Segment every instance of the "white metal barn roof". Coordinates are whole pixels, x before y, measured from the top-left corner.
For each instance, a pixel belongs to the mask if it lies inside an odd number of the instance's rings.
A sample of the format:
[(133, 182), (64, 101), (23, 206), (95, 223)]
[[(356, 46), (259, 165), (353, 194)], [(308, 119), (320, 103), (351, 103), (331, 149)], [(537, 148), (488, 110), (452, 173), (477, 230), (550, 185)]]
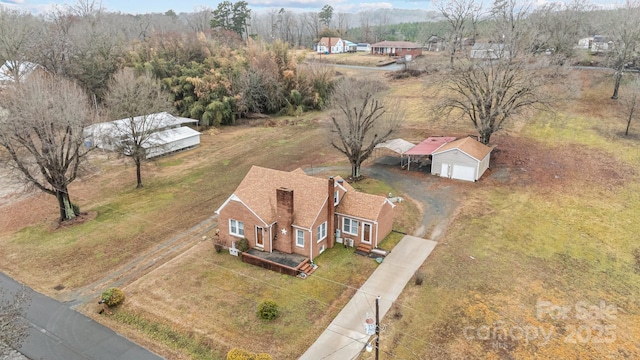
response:
[(163, 145), (182, 140), (193, 136), (200, 135), (200, 133), (188, 127), (180, 127), (176, 128), (170, 129), (151, 134), (147, 142), (142, 147), (146, 148), (159, 145)]
[(402, 155), (414, 147), (415, 145), (412, 143), (403, 139), (393, 139), (379, 144), (374, 147), (377, 149), (382, 148), (386, 148)]
[[(145, 115), (137, 116), (132, 119), (137, 128), (135, 132), (144, 132), (148, 130), (158, 129), (159, 130), (189, 123), (197, 123), (198, 120), (181, 117), (176, 117), (166, 112)], [(85, 128), (85, 135), (97, 137), (104, 136), (109, 136), (114, 138), (127, 135), (131, 133), (129, 124), (130, 118), (125, 119), (121, 119), (108, 122), (104, 122), (91, 125)]]

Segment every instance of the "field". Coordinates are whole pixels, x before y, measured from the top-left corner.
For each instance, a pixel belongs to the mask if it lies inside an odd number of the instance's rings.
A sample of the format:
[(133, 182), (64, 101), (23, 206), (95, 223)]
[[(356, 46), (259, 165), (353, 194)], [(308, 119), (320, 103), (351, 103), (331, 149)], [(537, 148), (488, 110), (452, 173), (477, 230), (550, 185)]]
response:
[[(640, 299), (640, 252), (636, 234), (640, 233), (640, 138), (632, 126), (632, 136), (622, 137), (623, 122), (612, 115), (616, 103), (608, 98), (611, 85), (606, 73), (572, 71), (563, 82), (574, 84), (570, 96), (555, 106), (555, 113), (530, 114), (491, 139), (496, 146), (490, 171), (477, 184), (440, 181), (455, 194), (459, 205), (437, 247), (420, 269), (425, 281), (420, 286), (410, 283), (382, 323), (381, 358), (415, 359), (484, 358), (636, 358), (640, 356)], [(327, 145), (327, 114), (311, 112), (298, 119), (256, 120), (204, 133), (200, 148), (144, 164), (143, 189), (135, 190), (134, 167), (124, 159), (95, 152), (83, 178), (71, 185), (71, 198), (96, 218), (73, 226), (56, 228), (55, 198), (39, 194), (13, 199), (0, 208), (0, 269), (41, 292), (63, 300), (75, 299), (79, 290), (141, 256), (212, 215), (253, 164), (286, 170), (346, 165), (343, 157)], [(192, 243), (183, 253), (142, 273), (140, 278), (126, 286), (127, 302), (111, 316), (96, 316), (93, 300), (79, 308), (112, 328), (168, 358), (222, 359), (232, 346), (272, 354), (275, 359), (295, 359), (310, 345), (377, 265), (339, 246), (317, 258), (318, 271), (304, 281), (249, 266), (226, 254), (216, 254), (210, 241), (187, 239)], [(428, 75), (418, 79), (390, 80), (390, 97), (399, 99), (406, 110), (406, 120), (399, 136), (415, 142), (429, 135), (472, 134), (474, 129), (463, 119), (433, 118), (429, 108), (440, 96)], [(398, 227), (410, 233), (418, 227), (418, 213), (426, 205), (407, 201), (398, 209)], [(257, 303), (271, 298), (283, 307), (282, 317), (271, 323), (260, 322), (254, 314)], [(381, 194), (398, 193), (396, 188), (368, 179), (362, 190)], [(565, 92), (566, 88), (559, 84), (548, 91)], [(383, 248), (399, 240), (393, 236)]]
[(583, 72), (574, 75), (581, 82), (583, 91), (572, 101), (561, 105), (556, 113), (532, 119), (516, 133), (495, 137), (499, 150), (493, 160), (491, 178), (481, 181), (477, 189), (467, 194), (467, 200), (439, 246), (421, 268), (425, 281), (420, 287), (410, 283), (395, 306), (395, 315), (386, 320), (382, 352), (394, 358), (527, 358), (550, 359), (570, 358), (591, 359), (637, 358), (640, 354), (640, 333), (635, 325), (640, 321), (640, 303), (636, 294), (640, 291), (637, 235), (640, 229), (637, 219), (640, 208), (638, 169), (640, 165), (638, 137), (623, 138), (620, 133), (624, 125), (611, 116), (615, 103), (605, 97), (610, 85)]

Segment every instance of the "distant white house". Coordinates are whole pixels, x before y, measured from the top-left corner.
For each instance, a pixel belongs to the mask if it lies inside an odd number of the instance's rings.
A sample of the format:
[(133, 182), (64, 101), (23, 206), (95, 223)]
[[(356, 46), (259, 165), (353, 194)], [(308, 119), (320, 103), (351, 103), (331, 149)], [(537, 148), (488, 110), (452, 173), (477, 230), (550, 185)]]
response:
[(357, 51), (357, 44), (347, 40), (343, 40), (345, 44), (345, 48), (344, 50), (345, 52), (354, 53)]
[(27, 79), (30, 75), (36, 71), (40, 70), (45, 71), (44, 67), (38, 64), (24, 61), (7, 60), (0, 68), (0, 85), (6, 85), (12, 83), (21, 82)]
[(503, 44), (495, 43), (475, 43), (472, 48), (470, 55), (471, 59), (491, 59), (510, 58), (510, 52), (507, 47)]
[(346, 52), (348, 49), (347, 42), (339, 37), (324, 37), (320, 39), (317, 45), (317, 52), (321, 54), (337, 54)]
[(592, 44), (594, 40), (594, 37), (588, 37), (580, 39), (579, 39), (577, 48), (584, 49), (590, 49)]
[(356, 50), (359, 52), (365, 52), (370, 53), (371, 51), (371, 44), (367, 43), (357, 43), (356, 46)]
[(602, 52), (606, 52), (612, 49), (613, 49), (613, 41), (610, 41), (606, 36), (598, 35), (594, 35), (593, 40), (591, 43), (589, 48), (591, 52), (595, 53)]
[[(197, 120), (173, 116), (166, 112), (162, 112), (148, 115), (133, 117), (133, 125), (130, 119), (122, 119), (90, 125), (84, 129), (86, 147), (94, 147), (112, 151), (118, 150), (122, 144), (133, 137), (132, 133), (151, 133), (141, 146), (146, 149), (146, 157), (151, 158), (182, 150), (193, 148), (200, 144), (200, 133), (183, 125), (198, 122)], [(132, 130), (132, 125), (135, 126), (135, 130)]]

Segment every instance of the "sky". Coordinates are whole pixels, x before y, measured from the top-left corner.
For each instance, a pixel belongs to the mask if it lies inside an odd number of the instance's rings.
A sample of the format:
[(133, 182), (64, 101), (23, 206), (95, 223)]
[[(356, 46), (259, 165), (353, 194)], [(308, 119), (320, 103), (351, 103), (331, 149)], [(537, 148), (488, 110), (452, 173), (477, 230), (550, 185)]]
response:
[[(410, 9), (421, 9), (428, 10), (431, 6), (431, 0), (374, 0), (370, 1), (342, 0), (246, 0), (253, 11), (262, 9), (283, 8), (294, 11), (319, 11), (326, 4), (330, 4), (336, 12), (357, 12), (362, 10), (383, 8)], [(220, 1), (189, 0), (102, 0), (102, 6), (108, 10), (134, 14), (154, 12), (165, 12), (171, 8), (177, 13), (194, 11), (203, 7), (216, 8)], [(0, 4), (26, 11), (37, 13), (44, 12), (57, 5), (72, 4), (77, 1), (51, 0), (0, 0)], [(230, 0), (234, 2), (238, 0)]]

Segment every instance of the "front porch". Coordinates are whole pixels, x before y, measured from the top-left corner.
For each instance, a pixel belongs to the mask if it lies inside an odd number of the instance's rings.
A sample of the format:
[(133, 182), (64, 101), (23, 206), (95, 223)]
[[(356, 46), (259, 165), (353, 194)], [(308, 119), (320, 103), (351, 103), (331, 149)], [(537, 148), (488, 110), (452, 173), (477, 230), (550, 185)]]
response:
[(261, 251), (253, 248), (245, 252), (241, 256), (243, 262), (262, 267), (266, 269), (293, 276), (305, 278), (314, 272), (315, 268), (311, 263), (307, 257), (296, 254), (289, 254), (278, 251), (269, 252), (265, 251)]

